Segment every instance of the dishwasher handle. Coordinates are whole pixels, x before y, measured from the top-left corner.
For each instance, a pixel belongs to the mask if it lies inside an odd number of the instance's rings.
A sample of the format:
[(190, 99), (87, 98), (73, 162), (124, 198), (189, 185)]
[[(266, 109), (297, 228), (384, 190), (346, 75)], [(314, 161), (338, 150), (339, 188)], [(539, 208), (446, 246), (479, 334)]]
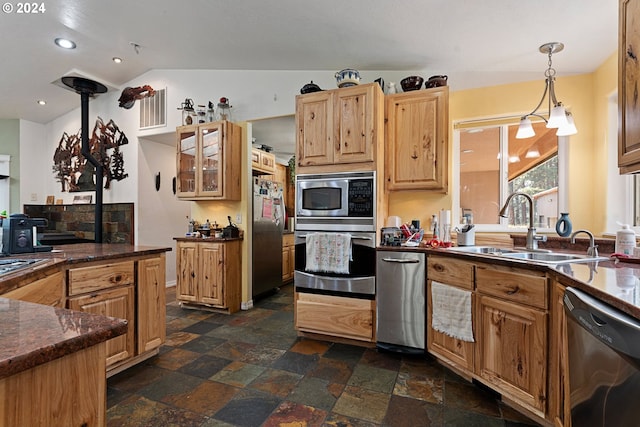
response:
[(568, 317), (572, 319), (597, 339), (618, 352), (640, 361), (640, 322), (636, 319), (577, 289), (569, 287), (565, 291), (563, 300), (565, 311)]
[(393, 263), (410, 264), (420, 263), (422, 261), (418, 259), (412, 259), (392, 258), (383, 258), (380, 260), (387, 262)]

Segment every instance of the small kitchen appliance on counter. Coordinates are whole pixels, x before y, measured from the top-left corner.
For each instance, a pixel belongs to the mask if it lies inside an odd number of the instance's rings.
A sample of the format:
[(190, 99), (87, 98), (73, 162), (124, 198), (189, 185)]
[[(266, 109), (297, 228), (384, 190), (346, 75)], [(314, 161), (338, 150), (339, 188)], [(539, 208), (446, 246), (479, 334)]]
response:
[(2, 248), (2, 252), (6, 254), (15, 254), (41, 252), (51, 251), (53, 247), (39, 244), (37, 236), (37, 226), (47, 226), (48, 221), (43, 218), (30, 218), (24, 214), (13, 214), (7, 219), (3, 220)]

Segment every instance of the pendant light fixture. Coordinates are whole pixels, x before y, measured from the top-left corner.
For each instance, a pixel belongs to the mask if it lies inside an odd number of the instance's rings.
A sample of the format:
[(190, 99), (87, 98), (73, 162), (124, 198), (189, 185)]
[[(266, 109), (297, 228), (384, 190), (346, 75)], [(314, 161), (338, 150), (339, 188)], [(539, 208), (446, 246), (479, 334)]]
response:
[[(522, 117), (516, 136), (517, 139), (522, 139), (534, 136), (535, 132), (529, 117), (534, 116), (538, 117), (545, 121), (547, 128), (557, 128), (556, 136), (567, 136), (577, 134), (577, 129), (574, 123), (573, 117), (570, 112), (567, 112), (561, 102), (556, 99), (555, 90), (555, 77), (556, 71), (552, 67), (552, 54), (564, 50), (564, 45), (559, 42), (550, 42), (540, 46), (540, 52), (548, 55), (548, 68), (545, 72), (545, 88), (541, 100), (532, 112)], [(542, 105), (547, 95), (548, 93), (548, 103), (549, 119), (537, 112)]]

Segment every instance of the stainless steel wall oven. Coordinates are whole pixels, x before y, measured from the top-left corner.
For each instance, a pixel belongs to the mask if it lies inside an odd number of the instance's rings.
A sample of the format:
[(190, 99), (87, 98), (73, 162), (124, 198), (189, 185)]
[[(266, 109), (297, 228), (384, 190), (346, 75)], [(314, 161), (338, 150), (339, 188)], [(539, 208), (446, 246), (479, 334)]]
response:
[(311, 272), (305, 271), (307, 262), (306, 256), (307, 252), (306, 246), (307, 236), (312, 232), (302, 231), (295, 231), (295, 261), (294, 282), (298, 289), (321, 291), (343, 294), (358, 294), (362, 297), (374, 299), (375, 293), (376, 233), (351, 232), (351, 256), (348, 273), (320, 272)]
[[(296, 180), (296, 215), (294, 283), (298, 290), (304, 292), (316, 292), (354, 296), (371, 299), (375, 298), (376, 231), (376, 175), (374, 171), (297, 175)], [(326, 272), (307, 269), (307, 240), (312, 233), (321, 233), (329, 237), (333, 233), (348, 234), (350, 241), (350, 258), (348, 264), (348, 272)]]

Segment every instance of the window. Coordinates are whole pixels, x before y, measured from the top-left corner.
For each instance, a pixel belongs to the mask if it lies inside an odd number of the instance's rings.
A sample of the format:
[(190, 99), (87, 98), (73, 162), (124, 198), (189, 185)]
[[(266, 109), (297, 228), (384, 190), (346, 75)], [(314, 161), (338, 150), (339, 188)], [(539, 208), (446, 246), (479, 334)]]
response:
[(562, 164), (559, 160), (559, 147), (556, 129), (547, 129), (544, 122), (534, 123), (535, 136), (527, 139), (515, 139), (518, 123), (511, 122), (497, 125), (460, 126), (455, 132), (456, 155), (460, 158), (453, 164), (459, 164), (458, 185), (458, 194), (454, 198), (455, 211), (459, 212), (457, 219), (462, 222), (471, 220), (482, 231), (502, 230), (506, 227), (529, 227), (529, 205), (527, 199), (521, 196), (513, 198), (508, 207), (508, 219), (499, 218), (499, 213), (508, 195), (514, 192), (520, 192), (530, 195), (534, 202), (534, 224), (537, 229), (554, 229), (558, 216), (560, 201), (559, 196)]

